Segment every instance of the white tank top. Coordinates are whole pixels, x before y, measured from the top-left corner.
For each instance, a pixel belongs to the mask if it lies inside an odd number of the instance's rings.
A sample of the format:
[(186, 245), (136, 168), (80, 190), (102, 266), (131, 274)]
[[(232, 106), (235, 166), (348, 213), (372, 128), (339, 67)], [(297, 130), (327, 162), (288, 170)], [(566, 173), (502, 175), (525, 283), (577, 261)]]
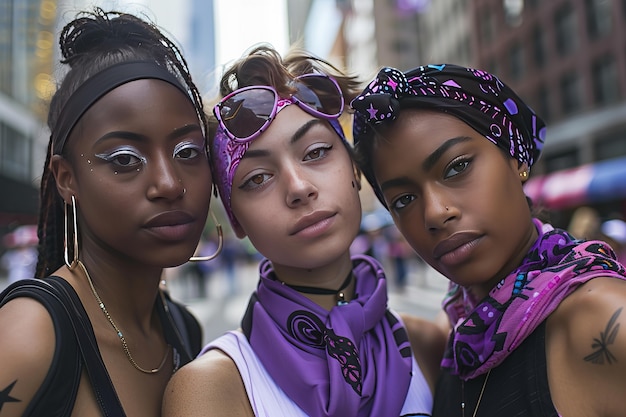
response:
[[(229, 356), (236, 365), (243, 381), (252, 409), (256, 417), (308, 417), (282, 390), (273, 380), (267, 372), (254, 352), (244, 334), (238, 331), (232, 331), (225, 334), (206, 345), (199, 355), (201, 355), (212, 349), (219, 349)], [(412, 377), (407, 396), (400, 416), (430, 416), (433, 404), (433, 395), (414, 357), (413, 359)]]

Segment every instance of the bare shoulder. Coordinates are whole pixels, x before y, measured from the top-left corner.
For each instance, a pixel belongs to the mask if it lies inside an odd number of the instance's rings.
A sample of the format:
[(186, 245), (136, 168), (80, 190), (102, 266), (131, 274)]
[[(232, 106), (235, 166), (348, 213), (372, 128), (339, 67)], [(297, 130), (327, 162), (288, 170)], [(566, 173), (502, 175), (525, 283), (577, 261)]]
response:
[(16, 416), (21, 415), (41, 385), (51, 365), (55, 347), (55, 334), (52, 319), (44, 306), (35, 300), (25, 297), (21, 297), (10, 301), (0, 309), (0, 328), (2, 332), (0, 339), (0, 363), (2, 363), (2, 372), (0, 372), (0, 408), (3, 416)]
[[(606, 320), (602, 319), (605, 315), (614, 316), (622, 321), (626, 321), (626, 312), (622, 313), (622, 309), (626, 304), (626, 280), (607, 277), (599, 277), (591, 280), (581, 286), (564, 300), (552, 315), (550, 321), (571, 332), (577, 332), (581, 335), (588, 333), (597, 333), (595, 327)], [(586, 327), (582, 324), (592, 325)]]
[(408, 314), (400, 313), (400, 316), (406, 328), (414, 355), (429, 384), (433, 390), (437, 379), (439, 375), (440, 364), (446, 344), (448, 334), (442, 327), (435, 322)]
[[(561, 413), (567, 417), (568, 406), (573, 410), (584, 410), (591, 415), (599, 415), (612, 416), (623, 415), (623, 404), (620, 399), (626, 389), (626, 280), (611, 278), (595, 278), (580, 287), (564, 300), (548, 320), (546, 340), (550, 386), (555, 404)], [(571, 398), (581, 399), (579, 404)], [(578, 381), (575, 385), (570, 381)]]
[(163, 404), (163, 417), (184, 416), (206, 416), (209, 409), (212, 416), (253, 416), (245, 389), (237, 367), (231, 358), (219, 349), (213, 349), (184, 366), (173, 375), (168, 384), (165, 392)]

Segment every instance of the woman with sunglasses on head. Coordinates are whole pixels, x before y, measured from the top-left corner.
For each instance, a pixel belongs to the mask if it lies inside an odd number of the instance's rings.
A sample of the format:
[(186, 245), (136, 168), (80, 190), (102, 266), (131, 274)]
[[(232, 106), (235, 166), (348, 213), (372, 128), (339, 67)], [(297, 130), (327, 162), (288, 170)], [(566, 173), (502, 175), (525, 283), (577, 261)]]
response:
[(505, 84), (488, 72), (452, 65), (426, 65), (404, 73), (386, 67), (351, 104), (355, 110), (354, 137), (357, 157), (364, 173), (407, 241), (424, 260), (450, 280), (450, 288), (443, 304), (452, 328), (435, 397), (433, 416), (542, 416), (624, 416), (623, 394), (626, 390), (626, 272), (606, 242), (580, 240), (535, 218), (530, 200), (524, 194), (523, 185), (542, 148), (546, 131), (543, 121)]
[(386, 279), (378, 262), (366, 256), (350, 256), (349, 247), (359, 231), (361, 209), (359, 197), (360, 177), (339, 121), (344, 109), (344, 97), (353, 97), (356, 79), (343, 75), (325, 62), (295, 50), (283, 60), (272, 48), (260, 46), (238, 61), (222, 76), (221, 91), (223, 98), (214, 108), (217, 123), (209, 140), (218, 191), (237, 237), (247, 237), (266, 259), (260, 264), (260, 280), (239, 328), (206, 345), (201, 356), (179, 371), (169, 383), (164, 401), (164, 416), (374, 416), (431, 415), (432, 391), (446, 337), (434, 324), (415, 318), (401, 318), (387, 309)]
[(0, 362), (0, 416), (159, 416), (165, 384), (176, 370), (196, 356), (201, 347), (201, 330), (195, 318), (159, 288), (164, 269), (184, 263), (193, 255), (206, 221), (212, 185), (205, 135), (207, 128), (202, 101), (178, 48), (153, 25), (133, 15), (98, 10), (80, 15), (64, 27), (59, 39), (64, 64), (70, 66), (50, 104), (48, 123), (51, 133), (42, 179), (37, 279), (21, 281), (7, 288), (0, 298)]

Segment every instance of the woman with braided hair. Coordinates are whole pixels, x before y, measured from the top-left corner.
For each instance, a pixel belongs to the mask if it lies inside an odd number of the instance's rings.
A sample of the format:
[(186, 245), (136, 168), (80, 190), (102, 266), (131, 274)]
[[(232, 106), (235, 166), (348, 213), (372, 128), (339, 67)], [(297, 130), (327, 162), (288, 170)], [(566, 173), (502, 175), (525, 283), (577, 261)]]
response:
[(39, 260), (35, 279), (21, 281), (7, 288), (0, 299), (0, 363), (0, 416), (68, 416), (72, 415), (159, 416), (164, 387), (174, 372), (200, 352), (201, 331), (197, 320), (182, 306), (172, 301), (160, 285), (164, 268), (180, 265), (192, 257), (206, 222), (211, 195), (212, 180), (205, 138), (207, 127), (202, 101), (179, 49), (152, 24), (132, 15), (98, 9), (80, 14), (62, 30), (59, 41), (64, 63), (69, 67), (50, 104), (48, 123), (51, 133), (41, 184), (41, 208), (39, 226)]
[(472, 416), (576, 417), (581, 416), (624, 417), (623, 395), (626, 391), (626, 271), (605, 241), (581, 240), (538, 219), (522, 188), (534, 163), (539, 158), (547, 130), (541, 118), (495, 75), (475, 69), (446, 64), (421, 66), (405, 73), (386, 67), (352, 103), (355, 113), (354, 138), (358, 162), (381, 202), (388, 208), (397, 227), (420, 257), (450, 280), (449, 291), (443, 302), (451, 328), (435, 398), (433, 417)]

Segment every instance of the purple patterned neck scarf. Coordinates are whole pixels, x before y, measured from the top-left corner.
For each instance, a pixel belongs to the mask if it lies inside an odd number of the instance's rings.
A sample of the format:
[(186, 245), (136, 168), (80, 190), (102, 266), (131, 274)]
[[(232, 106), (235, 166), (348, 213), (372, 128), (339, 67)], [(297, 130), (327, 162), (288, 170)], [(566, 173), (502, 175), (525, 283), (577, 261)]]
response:
[(331, 311), (327, 311), (291, 288), (278, 281), (268, 260), (262, 262), (260, 268), (261, 277), (256, 293), (252, 296), (242, 323), (242, 328), (255, 352), (268, 372), (285, 393), (305, 412), (312, 417), (333, 416), (362, 416), (395, 417), (399, 416), (407, 395), (411, 377), (412, 362), (410, 345), (406, 331), (396, 317), (388, 311), (386, 281), (382, 268), (374, 259), (364, 256), (354, 256), (353, 260), (356, 289), (355, 298), (347, 304), (334, 307)]
[(450, 370), (451, 374), (457, 374), (464, 380), (471, 379), (502, 363), (510, 353), (514, 350), (559, 306), (560, 302), (582, 284), (595, 277), (613, 277), (626, 280), (626, 270), (617, 260), (613, 251), (605, 242), (577, 240), (566, 232), (534, 219), (540, 235), (518, 268), (501, 281), (483, 300), (478, 303), (465, 288), (452, 283), (443, 304), (451, 323), (455, 328), (451, 334), (447, 351), (442, 362), (442, 367)]

